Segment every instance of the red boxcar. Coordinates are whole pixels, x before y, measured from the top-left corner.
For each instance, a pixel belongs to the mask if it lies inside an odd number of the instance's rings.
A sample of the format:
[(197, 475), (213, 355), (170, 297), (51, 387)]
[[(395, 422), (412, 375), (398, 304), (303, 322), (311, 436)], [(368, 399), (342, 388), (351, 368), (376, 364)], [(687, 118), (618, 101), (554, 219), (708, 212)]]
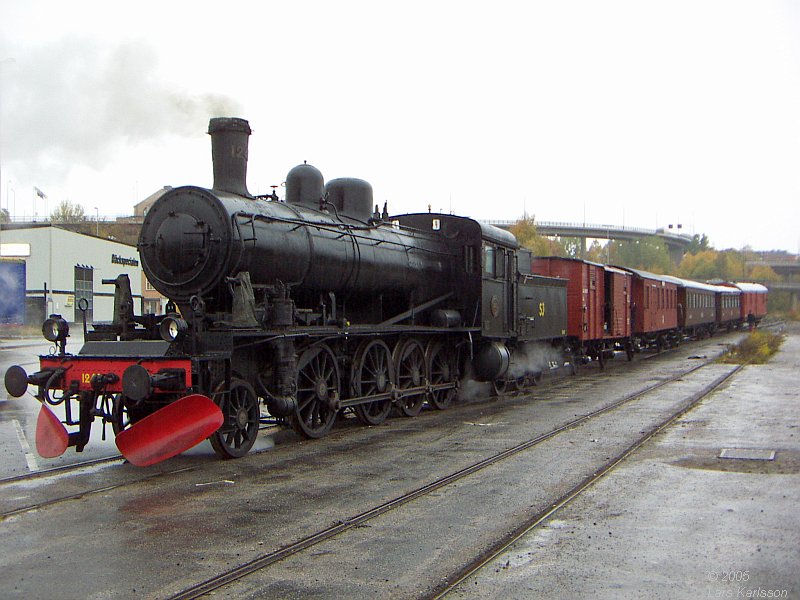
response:
[(756, 325), (767, 313), (768, 288), (760, 284), (739, 282), (732, 284), (742, 292), (740, 303), (740, 313), (739, 317), (742, 323), (748, 323), (748, 315), (752, 314)]
[(677, 285), (672, 278), (634, 269), (624, 268), (633, 274), (632, 288), (631, 319), (633, 326), (633, 334), (640, 346), (653, 344), (662, 347), (676, 340), (678, 335), (677, 308)]
[(568, 322), (567, 335), (574, 352), (584, 357), (590, 357), (603, 363), (605, 358), (612, 356), (615, 349), (625, 349), (631, 357), (632, 348), (630, 344), (631, 330), (630, 307), (631, 274), (624, 270), (578, 259), (555, 257), (535, 257), (532, 261), (532, 271), (539, 275), (561, 278), (567, 280), (567, 300)]

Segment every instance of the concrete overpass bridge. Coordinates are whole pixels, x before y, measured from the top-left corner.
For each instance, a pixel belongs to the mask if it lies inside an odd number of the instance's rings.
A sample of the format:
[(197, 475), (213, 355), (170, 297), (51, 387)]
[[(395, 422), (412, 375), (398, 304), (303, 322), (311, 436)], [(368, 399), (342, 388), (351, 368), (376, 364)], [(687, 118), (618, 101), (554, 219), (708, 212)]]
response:
[(793, 275), (800, 274), (800, 262), (796, 259), (788, 259), (786, 260), (768, 260), (746, 261), (746, 266), (750, 268), (758, 266), (766, 266), (771, 268), (777, 275)]
[[(587, 247), (587, 239), (626, 240), (633, 240), (649, 236), (661, 239), (665, 244), (674, 263), (678, 264), (692, 243), (692, 236), (663, 229), (651, 229), (602, 224), (573, 223), (541, 221), (535, 221), (537, 232), (545, 237), (561, 237), (578, 238), (582, 240), (584, 253)], [(507, 230), (518, 221), (507, 220), (485, 220), (481, 222), (496, 226)]]
[(770, 292), (778, 291), (790, 292), (791, 306), (794, 310), (800, 307), (800, 282), (770, 281), (760, 281), (760, 283), (766, 286)]

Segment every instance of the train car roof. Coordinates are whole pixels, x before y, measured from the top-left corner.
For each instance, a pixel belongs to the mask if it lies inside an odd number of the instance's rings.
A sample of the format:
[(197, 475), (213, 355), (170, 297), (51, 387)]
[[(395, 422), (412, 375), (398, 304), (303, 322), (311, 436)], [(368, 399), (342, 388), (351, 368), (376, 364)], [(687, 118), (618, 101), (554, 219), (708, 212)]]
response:
[(482, 222), (476, 221), (480, 226), (482, 238), (489, 241), (512, 247), (512, 248), (516, 249), (520, 247), (516, 237), (509, 231)]
[(551, 255), (552, 256), (537, 256), (534, 258), (547, 259), (553, 259), (565, 261), (579, 262), (596, 266), (606, 266), (598, 263), (575, 257), (567, 257)]
[(649, 279), (666, 282), (668, 283), (677, 284), (677, 278), (665, 275), (656, 274), (642, 270), (628, 267), (620, 266), (616, 266), (614, 267), (624, 271), (630, 272), (642, 278)]
[(732, 284), (739, 289), (744, 292), (757, 293), (768, 293), (768, 288), (761, 284), (749, 282), (736, 282)]
[(553, 259), (576, 262), (579, 262), (590, 265), (603, 268), (607, 271), (625, 275), (630, 275), (629, 271), (622, 268), (574, 257), (546, 256), (536, 256), (533, 258), (548, 259)]
[(734, 288), (728, 288), (721, 286), (670, 276), (663, 276), (663, 277), (676, 283), (682, 287), (700, 290), (715, 293), (721, 292), (722, 293), (736, 293)]
[[(476, 235), (479, 230), (481, 239), (515, 249), (521, 248), (516, 238), (511, 232), (476, 220), (469, 217), (439, 213), (406, 213), (389, 217), (388, 222), (395, 220), (401, 221), (405, 219), (413, 223), (419, 228), (421, 223), (431, 223), (437, 219), (443, 222), (459, 223), (461, 229), (470, 230), (472, 235)], [(422, 230), (436, 232), (436, 230), (426, 225)]]

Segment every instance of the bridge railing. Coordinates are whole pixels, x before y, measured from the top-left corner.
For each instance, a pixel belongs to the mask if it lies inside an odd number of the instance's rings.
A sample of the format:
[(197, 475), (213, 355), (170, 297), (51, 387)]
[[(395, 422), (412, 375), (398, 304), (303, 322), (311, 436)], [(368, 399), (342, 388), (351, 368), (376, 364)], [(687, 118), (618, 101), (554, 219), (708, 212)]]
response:
[[(672, 232), (672, 231), (660, 229), (653, 229), (607, 224), (579, 223), (544, 221), (534, 221), (535, 225), (540, 228), (545, 229), (582, 230), (588, 232), (604, 233), (609, 234), (614, 233), (637, 234), (651, 236), (659, 235), (660, 236), (670, 237), (681, 240), (690, 240), (692, 236), (688, 234)], [(481, 220), (481, 222), (492, 225), (503, 227), (509, 227), (518, 221), (506, 220)]]

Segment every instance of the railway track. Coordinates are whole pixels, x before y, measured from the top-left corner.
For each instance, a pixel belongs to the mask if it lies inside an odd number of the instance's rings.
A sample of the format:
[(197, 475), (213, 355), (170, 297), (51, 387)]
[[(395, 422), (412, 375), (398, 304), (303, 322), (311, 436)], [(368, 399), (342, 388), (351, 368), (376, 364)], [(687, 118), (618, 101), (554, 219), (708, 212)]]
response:
[(0, 487), (11, 484), (31, 481), (43, 478), (62, 475), (80, 471), (85, 469), (108, 464), (108, 465), (116, 463), (123, 464), (124, 458), (120, 455), (114, 455), (112, 456), (89, 460), (53, 467), (0, 479)]
[[(707, 361), (675, 374), (586, 414), (581, 415), (559, 426), (454, 472), (354, 515), (340, 520), (331, 526), (314, 532), (298, 540), (262, 554), (251, 560), (199, 582), (172, 596), (172, 600), (197, 598), (234, 583), (288, 558), (307, 551), (417, 500), (458, 483), (512, 457), (519, 455), (601, 416), (606, 415), (705, 368), (712, 361)], [(612, 470), (651, 438), (679, 418), (712, 392), (720, 387), (741, 368), (736, 366), (682, 402), (665, 418), (644, 430), (638, 438), (615, 454), (600, 468), (549, 505), (545, 510), (539, 511), (493, 545), (431, 592), (430, 598), (439, 598), (445, 595), (456, 585), (498, 555), (513, 542), (571, 501), (598, 479)]]
[[(175, 469), (160, 469), (156, 472), (143, 472), (141, 477), (130, 478), (44, 499), (20, 506), (0, 510), (0, 520), (66, 502), (152, 481), (168, 475), (174, 475), (202, 469), (202, 465), (194, 465)], [(16, 485), (25, 485), (30, 482), (73, 475), (105, 466), (122, 465), (126, 462), (120, 454), (78, 462), (6, 478), (0, 480), (0, 489)], [(585, 369), (579, 371), (581, 377), (566, 376), (550, 379), (538, 389), (548, 389), (553, 393), (579, 394), (591, 387), (593, 379), (614, 377), (615, 369), (611, 368), (604, 371)], [(584, 416), (535, 440), (529, 440), (526, 447), (531, 447), (551, 437), (592, 417), (614, 409), (647, 392), (659, 388), (663, 384), (658, 384), (593, 413)], [(503, 455), (489, 460), (483, 467), (526, 449), (518, 448), (506, 451)], [(670, 349), (658, 354), (645, 354), (640, 360), (667, 355), (676, 349)], [(526, 390), (506, 393), (508, 397), (525, 396)], [(266, 425), (261, 427), (261, 432), (273, 430), (278, 426)], [(251, 451), (252, 456), (270, 450), (266, 450)], [(689, 373), (704, 365), (699, 364), (685, 373)], [(452, 481), (470, 474), (467, 471)], [(437, 487), (442, 487), (447, 482), (443, 482)], [(404, 502), (409, 501), (414, 498), (408, 498)], [(479, 469), (475, 467), (471, 472)]]
[[(67, 475), (73, 473), (78, 473), (84, 470), (95, 467), (105, 465), (124, 464), (125, 460), (123, 456), (119, 454), (52, 467), (0, 479), (0, 488), (6, 485), (32, 481), (49, 477)], [(273, 430), (277, 428), (274, 424), (260, 427), (260, 432)], [(269, 450), (255, 450), (250, 453), (255, 455)], [(0, 512), (0, 519), (4, 514)]]
[[(201, 469), (203, 465), (194, 465), (175, 469), (168, 469), (155, 472), (142, 470), (143, 476), (107, 485), (99, 486), (55, 497), (6, 510), (0, 510), (0, 521), (11, 516), (17, 515), (85, 497), (105, 493), (109, 491), (150, 481), (169, 475), (174, 475)], [(20, 484), (24, 485), (40, 479), (53, 478), (59, 478), (79, 473), (99, 467), (125, 464), (125, 458), (118, 454), (112, 456), (78, 462), (6, 478), (0, 480), (0, 491), (5, 487)], [(268, 430), (275, 429), (275, 425), (267, 425), (261, 430)], [(252, 451), (253, 455), (269, 451), (269, 449)]]
[(494, 547), (484, 552), (445, 583), (427, 597), (433, 600), (444, 598), (466, 580), (506, 551), (510, 546), (542, 524), (556, 513), (566, 507), (579, 497), (583, 492), (612, 471), (653, 437), (674, 423), (709, 395), (715, 391), (742, 369), (744, 365), (737, 365), (729, 372), (719, 377), (698, 393), (692, 396), (687, 404), (664, 420), (646, 431), (635, 441), (591, 475), (573, 487), (554, 502), (552, 506), (533, 515), (507, 536), (499, 540)]
[[(85, 521), (98, 524), (81, 555), (87, 561), (120, 550), (115, 537), (147, 527), (157, 533), (138, 542), (155, 546), (172, 543), (176, 562), (163, 564), (148, 552), (123, 551), (119, 557), (136, 566), (132, 572), (118, 573), (118, 584), (152, 597), (197, 597), (224, 587), (224, 593), (245, 597), (265, 579), (293, 583), (298, 572), (304, 573), (351, 547), (410, 532), (414, 546), (380, 548), (376, 552), (402, 561), (419, 554), (417, 541), (435, 554), (443, 544), (448, 559), (416, 573), (426, 587), (404, 581), (415, 597), (427, 593), (480, 555), (518, 521), (498, 527), (494, 511), (478, 501), (474, 490), (495, 479), (489, 498), (495, 503), (495, 489), (511, 495), (532, 489), (532, 472), (551, 463), (553, 447), (560, 447), (558, 461), (567, 460), (570, 483), (586, 470), (584, 453), (603, 444), (584, 444), (588, 437), (604, 437), (604, 423), (627, 420), (638, 433), (638, 411), (673, 395), (686, 384), (657, 391), (685, 377), (689, 381), (706, 383), (722, 369), (720, 365), (703, 372), (704, 362), (687, 361), (688, 354), (719, 354), (718, 340), (680, 353), (662, 353), (663, 363), (628, 367), (627, 361), (603, 372), (588, 367), (579, 377), (555, 377), (535, 391), (536, 398), (512, 395), (502, 400), (477, 399), (449, 412), (431, 411), (417, 419), (395, 419), (378, 428), (343, 427), (324, 441), (285, 444), (258, 460), (214, 462), (195, 456), (176, 459), (155, 472), (144, 472), (100, 464), (82, 465), (85, 473), (74, 477), (75, 465), (0, 484), (0, 512), (9, 544), (19, 535), (28, 536), (36, 550), (17, 562), (10, 553), (7, 566), (25, 578), (24, 590), (34, 574), (24, 570), (37, 553), (43, 559), (61, 552)], [(491, 516), (474, 521), (469, 543), (457, 551), (458, 561), (450, 559), (458, 539), (441, 542), (430, 534), (440, 515), (474, 514), (474, 510)], [(56, 568), (35, 574), (47, 589), (62, 577)], [(89, 578), (73, 593), (88, 596), (96, 586)], [(382, 572), (362, 585), (373, 585), (372, 592), (383, 590)], [(397, 521), (408, 521), (404, 529), (379, 532)], [(198, 526), (207, 533), (200, 542), (191, 532)], [(292, 595), (284, 590), (268, 589), (266, 596)], [(558, 493), (547, 492), (543, 502), (551, 506)], [(309, 582), (304, 575), (295, 583), (305, 589)], [(418, 460), (407, 461), (408, 452), (419, 452)], [(162, 531), (172, 531), (169, 542), (159, 536)], [(41, 530), (42, 519), (54, 525)], [(367, 569), (360, 561), (352, 569)], [(366, 571), (349, 571), (362, 578)], [(138, 573), (149, 572), (146, 583)], [(498, 472), (507, 480), (498, 484)]]

